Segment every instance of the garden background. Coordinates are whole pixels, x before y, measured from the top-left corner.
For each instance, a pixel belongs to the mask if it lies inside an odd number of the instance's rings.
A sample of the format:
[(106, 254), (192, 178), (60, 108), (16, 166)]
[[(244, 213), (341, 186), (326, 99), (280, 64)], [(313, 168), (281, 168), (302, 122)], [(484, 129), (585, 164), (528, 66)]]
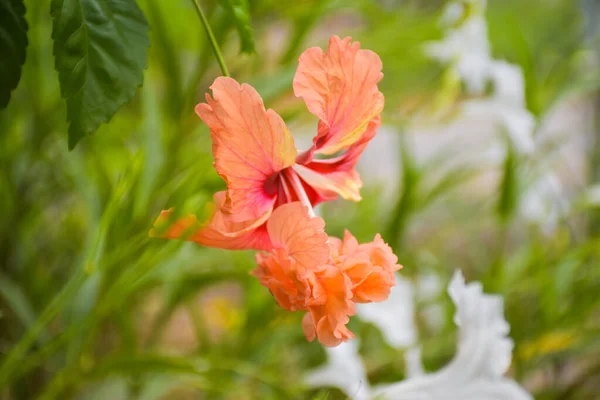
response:
[[(379, 328), (359, 315), (350, 322), (369, 382), (374, 385), (406, 379), (405, 350), (419, 345), (426, 371), (437, 371), (455, 355), (458, 333), (452, 317), (456, 309), (445, 291), (454, 271), (460, 268), (468, 281), (481, 281), (486, 293), (501, 294), (514, 348), (508, 374), (537, 399), (592, 399), (600, 397), (600, 118), (600, 6), (596, 1), (552, 0), (389, 0), (199, 1), (232, 78), (254, 85), (268, 108), (276, 109), (300, 143), (308, 147), (317, 123), (291, 89), (300, 53), (313, 45), (325, 48), (330, 35), (349, 36), (382, 57), (384, 77), (378, 86), (386, 98), (382, 126), (358, 165), (363, 182), (362, 202), (335, 201), (317, 207), (317, 213), (327, 219), (327, 233), (340, 237), (346, 227), (362, 242), (380, 232), (405, 266), (399, 273), (410, 293), (392, 329), (405, 334), (393, 347)], [(348, 397), (336, 387), (313, 387), (304, 377), (327, 360), (319, 342), (307, 343), (300, 328), (301, 314), (283, 311), (249, 271), (255, 267), (254, 252), (210, 249), (191, 243), (150, 238), (147, 234), (160, 211), (171, 207), (206, 217), (213, 192), (226, 187), (213, 168), (209, 130), (193, 112), (215, 78), (223, 74), (193, 0), (137, 0), (143, 19), (123, 25), (138, 30), (136, 46), (115, 49), (139, 62), (123, 72), (129, 86), (103, 111), (91, 110), (87, 128), (69, 128), (79, 105), (66, 103), (60, 93), (70, 91), (64, 70), (69, 37), (60, 45), (60, 25), (53, 30), (56, 7), (102, 4), (122, 8), (134, 1), (66, 0), (26, 0), (27, 44), (20, 80), (0, 118), (0, 399), (342, 399)], [(0, 47), (5, 85), (18, 58), (8, 46)], [(8, 9), (19, 8), (19, 0), (3, 0), (0, 35), (10, 23)], [(99, 99), (116, 89), (97, 70)]]

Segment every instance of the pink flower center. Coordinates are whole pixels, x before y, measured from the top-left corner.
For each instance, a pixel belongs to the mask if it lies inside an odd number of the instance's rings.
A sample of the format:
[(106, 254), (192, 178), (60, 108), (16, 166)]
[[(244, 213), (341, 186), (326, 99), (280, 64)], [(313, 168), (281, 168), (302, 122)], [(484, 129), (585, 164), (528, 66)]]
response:
[(280, 174), (280, 172), (274, 172), (264, 183), (264, 188), (265, 194), (266, 194), (270, 197), (274, 196), (278, 193), (280, 184), (279, 180)]
[(277, 196), (276, 207), (288, 203), (296, 201), (300, 201), (308, 208), (310, 216), (314, 216), (314, 213), (310, 199), (298, 174), (290, 167), (289, 167), (273, 174), (264, 182), (263, 189), (266, 195), (270, 197)]

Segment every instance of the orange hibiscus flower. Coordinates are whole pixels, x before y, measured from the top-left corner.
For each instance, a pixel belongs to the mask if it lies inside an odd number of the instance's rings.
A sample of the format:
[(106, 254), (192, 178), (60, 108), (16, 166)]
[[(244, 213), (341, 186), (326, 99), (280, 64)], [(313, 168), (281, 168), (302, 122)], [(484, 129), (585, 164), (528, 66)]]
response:
[[(211, 87), (213, 96), (206, 95), (206, 103), (198, 104), (195, 111), (210, 129), (216, 170), (226, 183), (227, 189), (214, 195), (215, 211), (206, 223), (198, 224), (194, 215), (175, 221), (160, 236), (172, 239), (186, 239), (203, 245), (228, 249), (262, 249), (256, 256), (258, 267), (252, 272), (271, 293), (281, 307), (290, 311), (304, 311), (303, 330), (308, 340), (318, 339), (325, 346), (335, 346), (355, 336), (347, 327), (351, 316), (356, 314), (356, 303), (385, 301), (395, 283), (394, 272), (401, 268), (390, 247), (377, 235), (373, 242), (360, 244), (347, 230), (343, 239), (328, 237), (324, 231), (324, 221), (314, 215), (313, 208), (316, 204), (339, 197), (356, 201), (360, 200), (361, 179), (354, 168), (361, 154), (379, 126), (384, 99), (376, 84), (382, 79), (380, 59), (374, 52), (360, 49), (359, 43), (333, 36), (326, 54), (319, 48), (308, 49), (301, 56), (293, 85), (296, 96), (304, 99), (310, 112), (319, 118), (317, 133), (310, 148), (298, 155), (291, 134), (282, 119), (272, 110), (266, 110), (259, 94), (250, 86), (225, 77), (217, 78)], [(160, 224), (169, 217), (170, 211), (163, 211), (156, 224)], [(329, 156), (340, 152), (336, 157), (315, 159), (315, 155)]]
[[(266, 223), (274, 210), (286, 203), (299, 201), (311, 207), (321, 202), (340, 197), (356, 201), (360, 200), (361, 179), (354, 168), (360, 155), (380, 124), (380, 116), (385, 100), (377, 85), (382, 77), (380, 59), (374, 52), (360, 49), (359, 43), (333, 36), (326, 54), (318, 47), (308, 49), (301, 55), (293, 86), (296, 96), (303, 98), (309, 111), (319, 118), (317, 134), (310, 149), (298, 154), (291, 134), (281, 117), (272, 110), (266, 110), (260, 95), (248, 84), (240, 84), (231, 78), (219, 77), (211, 84), (212, 96), (207, 94), (205, 103), (197, 104), (195, 111), (210, 129), (216, 170), (226, 183), (227, 189), (214, 195), (215, 210), (210, 220), (200, 225), (192, 215), (176, 222), (159, 235), (167, 238), (191, 240), (205, 246), (229, 249), (251, 249), (268, 250), (272, 248), (271, 239), (267, 232)], [(170, 210), (162, 213), (155, 226), (169, 219)], [(327, 156), (338, 152), (342, 154), (328, 159), (315, 159), (316, 154)]]

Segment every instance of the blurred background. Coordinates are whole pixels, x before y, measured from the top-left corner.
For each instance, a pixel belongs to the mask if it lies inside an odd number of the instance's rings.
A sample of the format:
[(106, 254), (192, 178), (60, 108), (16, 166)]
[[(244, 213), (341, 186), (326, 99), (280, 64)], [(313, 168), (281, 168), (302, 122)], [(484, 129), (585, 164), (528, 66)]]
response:
[[(515, 348), (509, 374), (538, 399), (594, 399), (600, 397), (600, 123), (600, 3), (593, 0), (455, 0), (299, 0), (293, 1), (253, 0), (249, 2), (257, 54), (241, 54), (236, 28), (216, 1), (202, 1), (233, 78), (254, 85), (268, 106), (282, 115), (299, 143), (309, 144), (317, 122), (291, 90), (299, 53), (310, 46), (326, 47), (329, 35), (350, 36), (381, 56), (385, 76), (379, 86), (386, 99), (382, 127), (360, 162), (363, 202), (335, 201), (318, 207), (330, 235), (341, 236), (346, 227), (362, 242), (380, 232), (405, 265), (400, 275), (414, 285), (414, 337), (406, 341), (421, 343), (426, 370), (437, 370), (451, 359), (456, 349), (456, 328), (451, 319), (455, 310), (444, 290), (455, 269), (461, 269), (468, 280), (482, 281), (486, 292), (502, 294)], [(53, 65), (48, 1), (26, 1), (30, 40), (22, 79), (8, 107), (0, 116), (0, 399), (345, 399), (337, 388), (307, 388), (302, 376), (325, 361), (323, 346), (305, 341), (300, 324), (302, 314), (285, 312), (248, 272), (255, 267), (253, 252), (235, 252), (203, 248), (194, 244), (148, 238), (148, 232), (161, 209), (171, 208), (206, 216), (206, 202), (225, 185), (213, 169), (209, 132), (193, 111), (220, 72), (191, 0), (138, 0), (151, 26), (151, 46), (143, 83), (132, 103), (122, 107), (112, 120), (68, 152), (64, 106)], [(360, 351), (371, 384), (400, 381), (406, 376), (402, 349), (390, 346), (376, 327), (356, 316), (349, 325), (360, 339)]]

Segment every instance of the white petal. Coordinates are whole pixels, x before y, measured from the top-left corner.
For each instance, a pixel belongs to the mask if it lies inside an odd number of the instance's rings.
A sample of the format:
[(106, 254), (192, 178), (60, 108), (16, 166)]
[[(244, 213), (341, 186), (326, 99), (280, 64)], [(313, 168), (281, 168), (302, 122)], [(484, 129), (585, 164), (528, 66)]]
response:
[(404, 356), (408, 379), (415, 378), (421, 376), (425, 374), (421, 359), (421, 349), (418, 345), (406, 351)]
[(328, 363), (316, 369), (307, 374), (305, 381), (309, 386), (316, 387), (337, 387), (353, 400), (365, 400), (369, 399), (370, 389), (363, 364), (358, 354), (358, 340), (343, 343), (336, 347), (325, 349), (327, 354)]
[[(481, 282), (466, 283), (462, 274), (457, 270), (448, 288), (448, 292), (457, 308), (454, 319), (460, 331), (457, 354), (449, 364), (437, 372), (420, 376), (395, 384), (378, 387), (375, 391), (379, 399), (402, 400), (531, 400), (533, 398), (515, 382), (503, 376), (510, 366), (513, 344), (508, 336), (509, 326), (503, 316), (502, 297), (483, 294)], [(409, 360), (414, 364), (416, 360)]]
[(482, 13), (471, 17), (462, 23), (459, 27), (448, 30), (444, 39), (440, 41), (426, 43), (424, 47), (425, 53), (434, 59), (442, 63), (455, 63), (461, 78), (465, 83), (469, 92), (475, 94), (482, 94), (485, 88), (485, 84), (491, 77), (491, 68), (492, 62), (490, 48), (487, 33), (487, 23)]
[(493, 97), (506, 103), (523, 108), (525, 107), (525, 83), (522, 70), (518, 65), (511, 64), (501, 60), (497, 61), (495, 60), (490, 65), (491, 69), (490, 73), (494, 84), (494, 92)]
[(534, 150), (533, 132), (535, 127), (536, 122), (534, 116), (524, 108), (516, 107), (498, 100), (493, 99), (489, 100), (473, 100), (464, 102), (461, 107), (464, 117), (472, 117), (476, 116), (480, 117), (487, 116), (491, 121), (501, 127), (508, 136), (514, 147), (519, 153), (528, 154)]
[(553, 173), (546, 173), (529, 185), (527, 190), (524, 194), (520, 206), (520, 213), (525, 219), (535, 224), (540, 225), (545, 232), (549, 233), (553, 232), (560, 218), (568, 212), (569, 208), (569, 203), (564, 194), (562, 186), (557, 176)]

